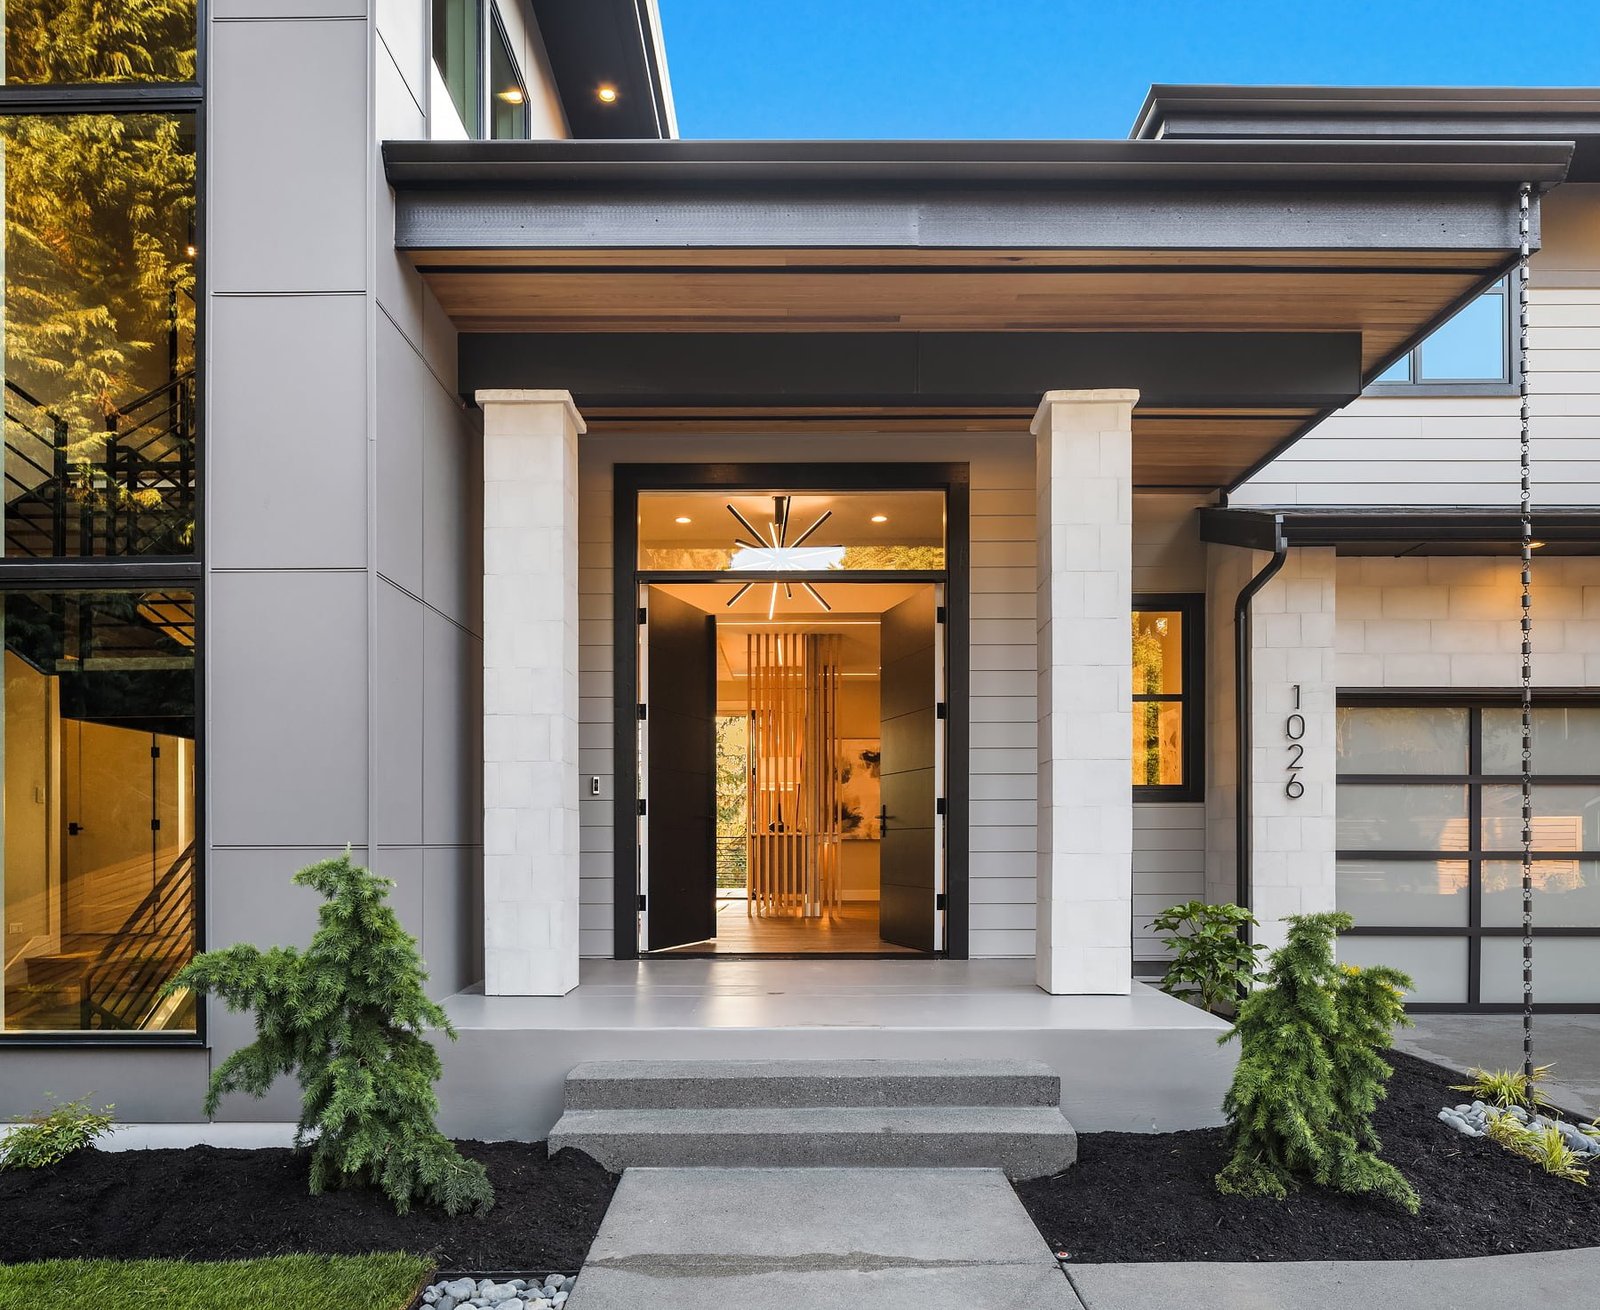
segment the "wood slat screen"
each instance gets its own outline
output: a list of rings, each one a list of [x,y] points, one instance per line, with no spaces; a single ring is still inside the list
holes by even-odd
[[[747,634],[749,693],[749,789],[747,845],[747,914],[817,917],[840,904],[841,825],[838,771],[838,694],[841,638],[836,634],[781,632]]]

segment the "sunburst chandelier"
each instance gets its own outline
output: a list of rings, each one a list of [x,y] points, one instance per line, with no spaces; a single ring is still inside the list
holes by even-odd
[[[833,514],[827,509],[791,543],[788,539],[790,524],[791,496],[773,496],[772,520],[765,533],[756,527],[731,503],[725,507],[751,539],[736,536],[735,545],[740,548],[731,566],[736,569],[807,572],[822,571],[835,565],[844,548],[839,546],[805,546],[806,542]],[[767,617],[770,621],[774,616],[780,586],[786,599],[793,600],[793,585],[786,581],[772,581]],[[810,582],[801,580],[798,584],[824,611],[831,612],[831,606]],[[757,584],[747,581],[725,604],[730,608]]]

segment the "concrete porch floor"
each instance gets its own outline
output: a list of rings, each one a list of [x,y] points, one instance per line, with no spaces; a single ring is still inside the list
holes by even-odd
[[[1061,1075],[1063,1112],[1079,1131],[1164,1131],[1220,1124],[1220,1103],[1236,1058],[1235,1048],[1216,1045],[1224,1023],[1138,982],[1126,996],[1052,996],[1036,989],[1031,960],[735,960],[658,958],[640,961],[585,960],[577,989],[563,997],[486,997],[479,991],[458,993],[444,1003],[461,1040],[441,1045],[443,1126],[452,1136],[542,1139],[560,1114],[565,1073],[583,1060],[670,1059],[853,1059],[1020,1058],[1046,1061]]]

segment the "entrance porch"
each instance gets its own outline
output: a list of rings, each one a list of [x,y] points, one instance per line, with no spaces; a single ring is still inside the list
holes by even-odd
[[[1215,1125],[1234,1061],[1233,1049],[1216,1045],[1224,1022],[1141,983],[1116,996],[1052,996],[1036,987],[1032,960],[583,960],[576,989],[561,997],[485,996],[479,988],[449,997],[444,1003],[460,1040],[441,1045],[443,1129],[454,1135],[542,1140],[560,1115],[564,1081],[573,1065],[591,1060],[998,1059],[1043,1061],[1060,1073],[1062,1111],[1078,1131],[1166,1131]]]

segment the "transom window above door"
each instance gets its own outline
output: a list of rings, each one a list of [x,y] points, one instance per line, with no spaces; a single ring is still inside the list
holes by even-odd
[[[794,493],[735,491],[643,491],[638,498],[638,565],[641,570],[678,572],[815,573],[843,570],[868,571],[937,571],[945,568],[945,497],[939,490]]]

